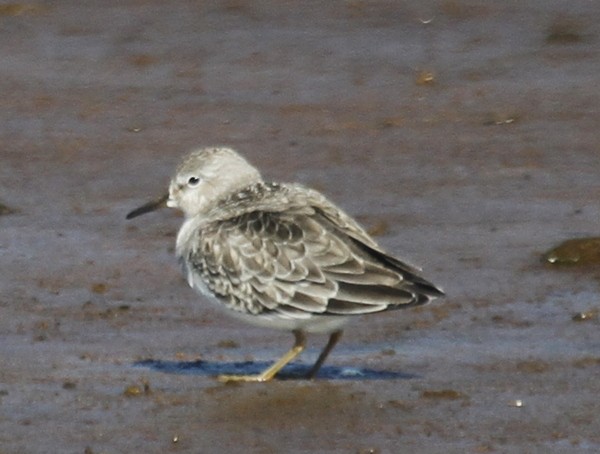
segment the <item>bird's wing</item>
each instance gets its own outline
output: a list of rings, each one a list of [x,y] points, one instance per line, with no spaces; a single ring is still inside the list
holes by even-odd
[[[358,314],[381,311],[389,308],[409,306],[426,302],[409,284],[397,267],[392,266],[376,254],[370,254],[358,241],[336,226],[329,218],[310,206],[277,212],[253,211],[232,219],[207,226],[199,233],[198,246],[187,255],[188,272],[201,277],[205,286],[234,310],[254,313],[275,312],[294,318],[308,317],[314,314]]]
[[[380,247],[370,236],[354,219],[338,208],[322,195],[316,191],[308,190],[309,199],[319,214],[325,218],[322,222],[330,223],[330,229],[337,230],[346,235],[355,245],[354,252],[383,264],[386,268],[394,270],[402,279],[406,285],[412,287],[413,292],[427,298],[426,302],[434,298],[445,295],[443,291],[422,277],[420,268],[391,256]]]

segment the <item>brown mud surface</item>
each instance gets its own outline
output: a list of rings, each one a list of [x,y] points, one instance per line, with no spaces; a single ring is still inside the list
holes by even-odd
[[[0,453],[216,453],[220,452],[461,453],[600,453],[600,266],[594,259],[575,267],[552,266],[543,255],[567,239],[600,236],[600,4],[593,1],[398,1],[292,2],[258,1],[165,2],[137,1],[11,3],[0,5],[0,255]],[[316,381],[298,380],[327,339],[311,335],[308,351],[278,380],[265,384],[221,385],[212,376],[220,371],[254,371],[291,347],[292,335],[241,325],[206,304],[187,287],[172,253],[180,216],[168,209],[126,222],[127,211],[162,193],[180,156],[194,146],[232,145],[262,169],[267,179],[302,182],[323,191],[371,230],[386,249],[424,268],[426,276],[445,289],[447,297],[426,307],[360,318],[349,328]]]

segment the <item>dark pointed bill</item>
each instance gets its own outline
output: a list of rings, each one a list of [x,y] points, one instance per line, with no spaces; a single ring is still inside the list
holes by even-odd
[[[129,220],[136,217],[158,209],[166,206],[166,203],[169,197],[168,193],[158,199],[149,202],[133,210],[126,215],[126,219]]]

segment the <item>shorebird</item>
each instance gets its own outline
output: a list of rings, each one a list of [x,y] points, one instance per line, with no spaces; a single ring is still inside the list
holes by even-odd
[[[318,192],[297,184],[264,182],[258,170],[233,149],[222,147],[210,147],[194,151],[185,157],[172,178],[167,194],[132,211],[127,215],[129,219],[165,206],[183,211],[185,219],[177,235],[176,252],[190,286],[200,294],[244,321],[260,326],[288,330],[295,334],[294,346],[271,366],[258,375],[220,375],[219,381],[268,381],[305,349],[306,333],[328,333],[331,337],[307,376],[313,378],[342,335],[342,326],[354,316],[422,305],[444,294],[441,290],[421,276],[421,270],[395,258],[384,251],[357,222]]]

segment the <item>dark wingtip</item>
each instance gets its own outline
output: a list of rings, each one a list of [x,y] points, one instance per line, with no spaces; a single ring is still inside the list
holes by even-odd
[[[126,215],[126,219],[129,220],[131,219],[166,206],[166,203],[169,197],[169,194],[166,194],[156,200],[151,201],[131,211]]]

